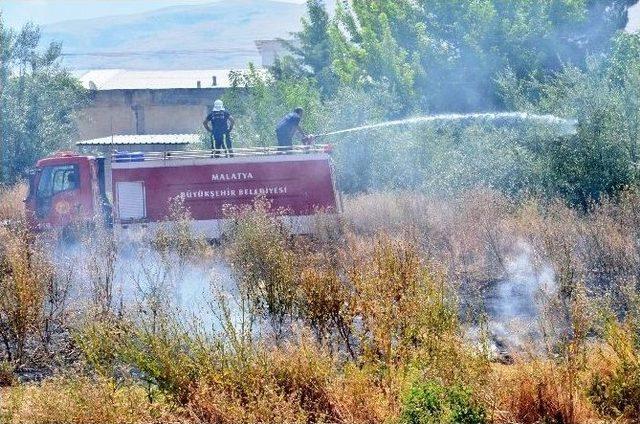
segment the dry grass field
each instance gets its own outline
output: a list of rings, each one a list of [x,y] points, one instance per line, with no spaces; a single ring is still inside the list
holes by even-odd
[[[51,235],[33,235],[24,228],[20,188],[2,192],[0,218],[5,223],[0,233],[0,421],[10,423],[533,423],[639,422],[640,418],[640,296],[640,194],[631,191],[578,212],[561,202],[531,198],[517,203],[492,190],[473,190],[451,199],[429,198],[413,192],[368,194],[345,199],[344,212],[339,218],[318,214],[313,237],[292,237],[276,218],[266,214],[264,200],[235,214],[222,243],[209,245],[190,230],[188,214],[181,211],[156,234],[141,235],[135,242],[137,250],[153,253],[161,273],[149,273],[147,284],[134,287],[136,302],[124,300],[114,287],[120,258],[127,250],[122,235],[98,231],[78,243],[84,254],[83,302],[74,297],[78,279],[69,276],[79,263],[59,265],[54,252],[61,248]],[[223,263],[229,268],[231,288],[205,276],[198,282],[209,291],[210,322],[178,316],[174,298],[163,286],[176,274],[170,268],[187,268],[196,263],[207,270]]]

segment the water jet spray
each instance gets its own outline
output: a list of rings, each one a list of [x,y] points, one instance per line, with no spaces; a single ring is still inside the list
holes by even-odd
[[[576,132],[577,121],[562,118],[552,115],[543,115],[520,112],[504,112],[500,113],[487,113],[453,114],[430,115],[367,125],[324,133],[311,136],[315,139],[336,135],[389,127],[431,122],[440,122],[489,121],[509,120],[516,121],[528,121],[560,126],[563,130],[562,135],[570,135]]]

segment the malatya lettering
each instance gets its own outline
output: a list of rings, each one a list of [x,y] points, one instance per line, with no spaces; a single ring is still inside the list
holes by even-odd
[[[243,181],[250,180],[254,179],[254,178],[251,172],[236,172],[234,173],[220,173],[212,174],[212,181]]]

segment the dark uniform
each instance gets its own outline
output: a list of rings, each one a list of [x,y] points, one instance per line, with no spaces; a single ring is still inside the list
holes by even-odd
[[[211,123],[212,133],[215,143],[214,149],[219,150],[225,150],[232,153],[232,142],[230,134],[229,121],[230,117],[231,117],[229,112],[225,110],[220,110],[218,111],[211,111],[205,119]],[[225,138],[226,140],[226,146],[225,143]]]
[[[293,137],[299,125],[301,120],[301,116],[295,112],[291,112],[284,117],[278,124],[276,128],[276,134],[279,147],[291,147],[293,144]]]

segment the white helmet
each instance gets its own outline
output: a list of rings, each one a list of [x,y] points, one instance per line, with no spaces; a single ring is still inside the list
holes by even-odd
[[[224,110],[224,105],[222,100],[218,99],[219,100],[215,100],[213,107],[214,112],[215,111],[219,111]]]

